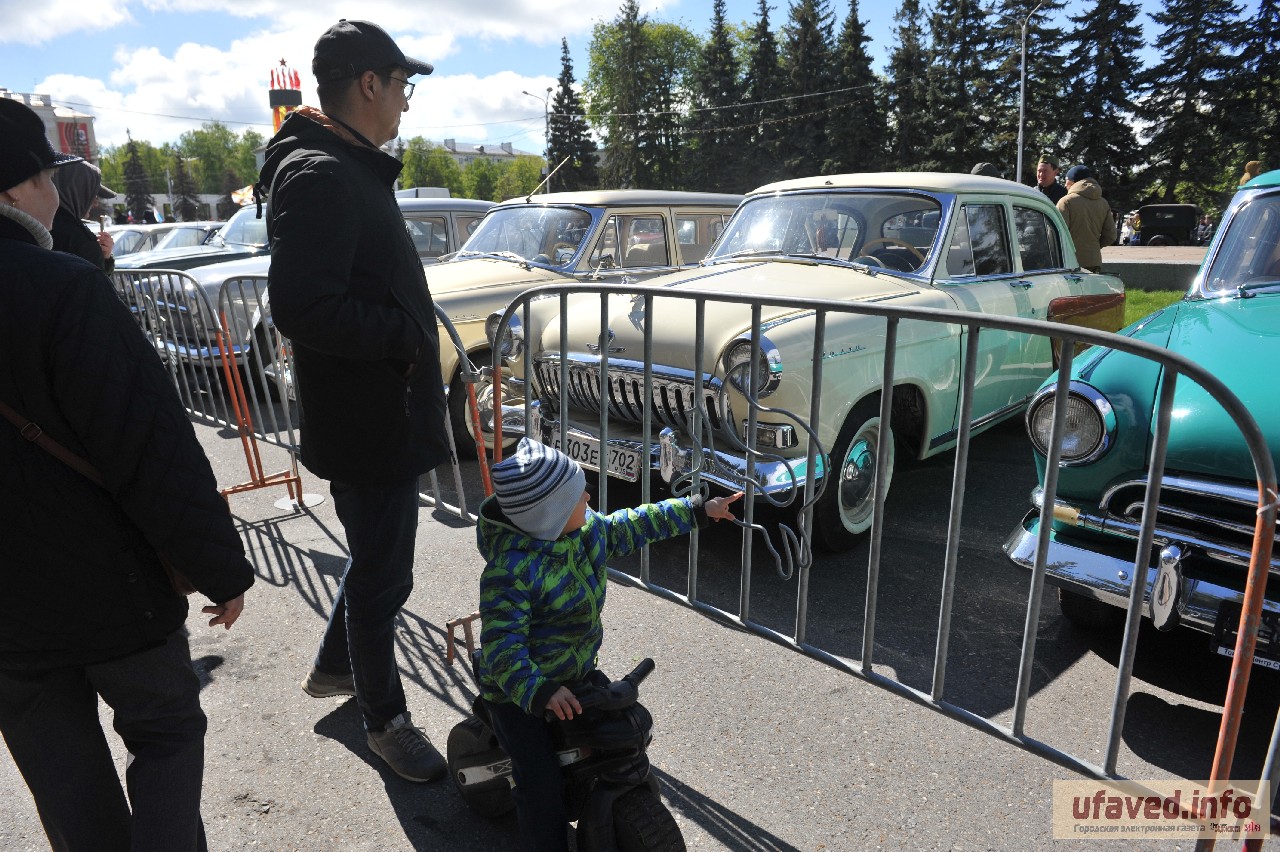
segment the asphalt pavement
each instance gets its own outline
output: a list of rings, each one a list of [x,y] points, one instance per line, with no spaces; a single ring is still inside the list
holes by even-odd
[[[656,721],[651,759],[690,850],[1024,850],[1053,848],[1050,807],[1053,780],[1079,779],[1071,771],[866,681],[645,591],[617,583],[610,586],[600,667],[618,677],[645,655],[658,662],[641,695]],[[206,629],[197,614],[188,621],[210,723],[203,808],[211,850],[506,850],[518,847],[513,819],[487,820],[471,813],[448,780],[419,786],[396,777],[368,751],[353,700],[308,698],[301,689],[345,560],[344,540],[330,499],[301,513],[275,507],[283,487],[234,495],[230,505],[259,578],[232,631]],[[1000,541],[1024,511],[1034,478],[1020,424],[1014,422],[974,440],[946,699],[1005,725],[1010,717],[1027,579],[1000,555]],[[878,671],[927,691],[933,658],[952,454],[898,468],[888,509],[876,639]],[[418,538],[415,588],[398,626],[399,659],[414,719],[442,749],[450,728],[467,714],[475,689],[464,667],[445,665],[445,622],[477,608],[480,567],[471,524],[424,504]],[[1121,771],[1131,778],[1205,777],[1211,755],[1226,667],[1205,652],[1199,637],[1144,636],[1123,744]],[[1119,648],[1114,636],[1083,636],[1064,622],[1046,595],[1027,732],[1084,758],[1099,761]],[[842,657],[858,658],[865,610],[866,552],[821,559],[810,576],[809,640]],[[701,537],[699,598],[734,610],[742,587],[739,532],[725,523]],[[29,795],[6,753],[0,753],[0,850],[48,849]],[[758,546],[751,576],[751,618],[783,632],[794,631],[797,580],[782,578]],[[1262,678],[1242,736],[1245,768],[1258,766],[1274,714],[1275,682]],[[224,486],[247,479],[240,440],[225,430],[196,426]],[[653,548],[652,578],[682,592],[688,588],[687,542],[675,541]],[[1189,843],[1084,840],[1057,843],[1072,849],[1190,849]],[[282,451],[261,449],[269,473],[287,466]],[[479,494],[474,461],[462,468],[467,488]],[[326,484],[308,475],[304,490],[327,497]],[[613,506],[635,494],[610,487]]]

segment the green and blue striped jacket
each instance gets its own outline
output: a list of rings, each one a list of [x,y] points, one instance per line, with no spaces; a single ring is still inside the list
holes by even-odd
[[[482,618],[480,680],[483,698],[496,703],[513,702],[529,713],[541,715],[557,687],[582,679],[594,668],[603,633],[600,614],[605,600],[608,560],[635,551],[643,545],[685,534],[695,527],[700,499],[676,498],[604,515],[588,510],[585,526],[553,542],[531,539],[504,516],[493,496],[481,503],[477,533],[477,546],[487,562],[480,584],[480,610]]]

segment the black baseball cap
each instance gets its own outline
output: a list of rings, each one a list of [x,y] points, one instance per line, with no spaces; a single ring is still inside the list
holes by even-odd
[[[366,71],[398,66],[405,68],[411,74],[430,75],[434,69],[430,63],[407,57],[385,30],[372,22],[341,20],[322,34],[315,44],[312,69],[317,80],[322,83],[359,75]]]
[[[80,156],[55,151],[46,135],[44,123],[37,114],[24,103],[16,99],[0,96],[0,191],[9,189],[22,183],[46,169],[82,160]]]

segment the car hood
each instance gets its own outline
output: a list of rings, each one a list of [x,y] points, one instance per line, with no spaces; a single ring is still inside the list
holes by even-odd
[[[803,275],[805,298],[850,301],[874,301],[908,296],[922,289],[914,283],[887,275],[873,276],[854,268],[817,263],[797,266],[796,262],[771,260],[763,262],[725,263],[680,271],[642,282],[647,287],[676,290],[704,290],[753,297],[787,294],[792,276]],[[690,369],[693,364],[692,343],[697,333],[696,312],[692,301],[657,299],[653,303],[654,363]],[[643,358],[644,309],[642,299],[628,295],[609,297],[609,332],[613,357],[637,361]],[[751,317],[749,305],[708,304],[704,326],[706,345],[705,369],[714,370],[713,359],[725,343],[741,333],[750,332]],[[585,294],[571,298],[568,311],[571,351],[586,352],[593,345],[598,346],[600,305],[599,297]],[[790,317],[813,313],[789,308],[764,305],[760,319],[767,333]],[[559,350],[559,324],[551,321],[544,331],[542,350]]]
[[[217,290],[229,279],[245,276],[267,275],[270,267],[271,256],[269,254],[207,264],[193,269],[188,273],[196,279],[206,291],[212,290],[212,295],[216,298]]]
[[[518,288],[516,292],[542,285],[572,280],[569,276],[557,271],[512,260],[481,257],[473,257],[425,266],[425,272],[429,288],[433,297],[438,299],[443,294],[501,287]]]
[[[198,246],[133,253],[119,258],[116,264],[117,269],[168,268],[183,268],[215,262],[219,256],[236,257],[260,253],[266,249],[251,246],[239,245],[216,246],[204,245]]]
[[[1169,329],[1167,348],[1195,361],[1220,380],[1241,400],[1262,430],[1276,465],[1280,468],[1280,401],[1274,364],[1280,348],[1280,295],[1268,294],[1245,298],[1183,301],[1180,305]],[[1167,461],[1167,468],[1213,476],[1231,475],[1250,480],[1255,479],[1254,466],[1237,427],[1223,408],[1196,382],[1179,376],[1175,398]]]

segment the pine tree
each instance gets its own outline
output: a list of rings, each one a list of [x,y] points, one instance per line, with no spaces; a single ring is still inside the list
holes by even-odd
[[[151,182],[140,157],[137,145],[127,131],[126,159],[124,169],[126,208],[136,222],[142,222],[148,210],[154,208],[154,199],[151,193]]]
[[[832,18],[825,0],[793,0],[782,50],[782,61],[785,77],[785,92],[788,98],[786,111],[787,123],[785,131],[789,143],[784,150],[783,162],[788,176],[795,177],[819,174],[829,158],[830,147],[825,130],[829,118],[830,92],[832,85]]]
[[[881,170],[886,153],[887,123],[881,83],[873,72],[871,59],[866,46],[871,41],[858,15],[858,0],[850,0],[848,15],[837,40],[835,70],[833,84],[838,93],[831,98],[834,108],[827,125],[830,155],[822,170],[827,173]]]
[[[1140,117],[1149,123],[1143,133],[1149,141],[1145,154],[1153,181],[1159,184],[1164,203],[1178,201],[1217,206],[1227,172],[1221,160],[1222,151],[1230,145],[1221,130],[1232,98],[1233,73],[1239,66],[1233,51],[1242,42],[1240,7],[1231,0],[1165,0],[1164,10],[1151,16],[1163,29],[1156,42],[1162,61],[1145,72]]]
[[[1064,31],[1051,22],[1060,19],[1064,0],[1045,0],[1036,11],[1037,0],[1011,0],[1005,7],[994,27],[989,27],[991,38],[985,48],[990,66],[988,86],[976,90],[977,108],[986,119],[986,144],[968,153],[969,162],[992,161],[1008,178],[1031,184],[1040,153],[1067,151],[1070,141],[1063,136],[1065,129],[1079,123],[1079,105],[1069,100],[1071,75],[1065,69],[1073,53],[1063,56]],[[1026,28],[1026,72],[1023,175],[1017,175],[1017,143],[1022,87],[1022,53],[1024,24]],[[1076,30],[1082,53],[1104,45],[1105,33],[1089,30]]]
[[[1280,101],[1276,94],[1280,89],[1280,0],[1260,0],[1258,11],[1248,28],[1249,37],[1240,56],[1241,70],[1235,81],[1237,100],[1232,112],[1236,129],[1234,135],[1240,142],[1236,173],[1241,172],[1243,163],[1252,160],[1260,160],[1267,169],[1280,168]]]
[[[684,139],[683,117],[687,87],[685,70],[694,66],[699,46],[699,40],[682,26],[663,22],[648,22],[641,31],[645,42],[644,61],[637,76],[647,83],[642,92],[638,141],[640,160],[637,175],[638,185],[646,188],[676,190],[683,188],[681,164]]]
[[[639,187],[641,167],[639,146],[641,109],[644,87],[649,84],[638,71],[648,66],[643,28],[648,19],[640,16],[637,0],[625,0],[619,15],[613,22],[596,24],[590,48],[591,62],[588,77],[588,114],[594,126],[604,129],[605,157],[602,172],[602,186],[609,188]]]
[[[581,99],[574,87],[575,82],[572,63],[566,39],[562,39],[561,70],[549,120],[548,168],[554,169],[563,161],[568,160],[555,174],[552,180],[555,191],[570,191],[594,188],[599,185],[595,143],[591,137]]]
[[[930,19],[931,41],[929,53],[927,108],[935,123],[924,162],[928,170],[967,173],[975,162],[980,161],[989,147],[986,119],[981,110],[991,86],[986,18],[977,0],[940,0]]]
[[[178,221],[196,221],[199,217],[199,201],[195,184],[191,174],[187,169],[183,157],[175,154],[173,158],[173,188],[174,196],[172,200],[174,214]]]
[[[785,168],[781,160],[785,136],[784,105],[782,101],[783,81],[778,45],[770,26],[768,0],[759,0],[758,17],[750,35],[750,50],[743,86],[745,103],[741,114],[749,137],[747,149],[743,153],[742,164],[744,171],[757,186],[783,177]]]
[[[1095,173],[1109,202],[1118,209],[1129,209],[1135,201],[1134,171],[1142,156],[1131,124],[1137,107],[1133,99],[1133,85],[1141,70],[1138,52],[1143,45],[1138,4],[1129,0],[1096,0],[1091,8],[1072,18],[1074,32],[1080,34],[1067,51],[1073,59],[1066,67],[1066,75],[1071,81],[1070,100],[1074,110],[1074,121],[1066,125],[1069,148],[1074,158],[1087,164]]]
[[[919,0],[905,0],[893,19],[898,23],[895,29],[897,45],[892,52],[888,68],[887,96],[891,138],[888,166],[895,170],[918,170],[927,154],[928,137],[935,125],[927,111],[927,61],[923,37],[923,23]]]
[[[743,98],[738,68],[725,18],[726,0],[714,0],[711,28],[692,75],[690,90],[691,111],[685,143],[685,173],[687,186],[692,190],[731,192],[746,191],[749,180],[740,170],[740,155],[746,151],[748,142],[741,124],[740,105]]]

